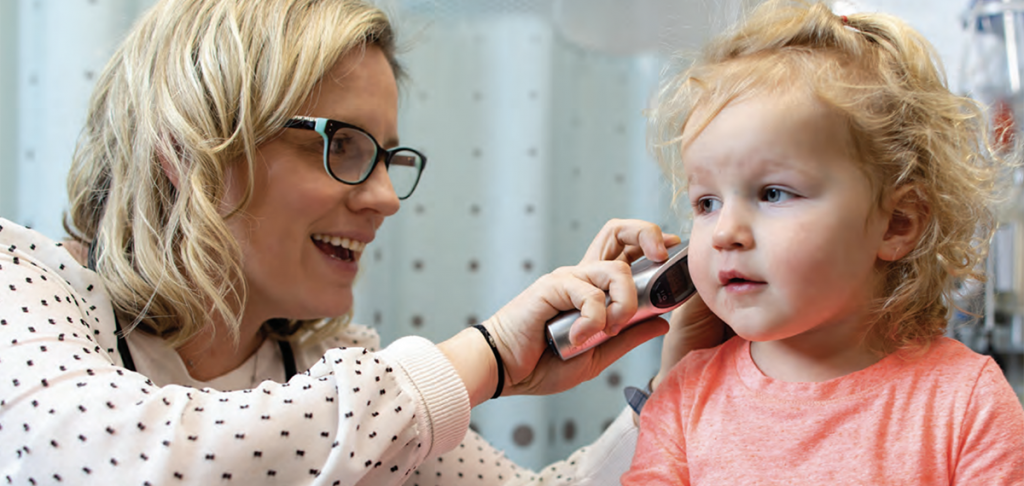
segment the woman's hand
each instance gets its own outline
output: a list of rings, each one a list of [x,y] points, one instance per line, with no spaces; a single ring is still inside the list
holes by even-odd
[[[694,350],[714,347],[722,343],[732,332],[724,322],[710,310],[699,294],[695,294],[692,298],[671,313],[670,320],[670,330],[666,335],[662,347],[661,364],[659,372],[651,381],[651,390],[655,388],[677,362],[689,352]]]
[[[656,318],[622,329],[637,310],[637,297],[629,263],[643,255],[655,261],[662,261],[668,257],[666,246],[679,242],[678,236],[663,234],[658,225],[638,220],[612,220],[597,234],[579,265],[560,268],[542,277],[484,323],[494,337],[505,367],[506,379],[503,395],[557,393],[595,377],[609,365],[633,348],[668,331],[666,320]],[[544,325],[561,311],[579,309],[581,316],[572,327],[571,340],[577,344],[602,330],[616,337],[565,362],[548,350]],[[468,382],[471,398],[475,394]],[[489,386],[497,386],[494,378]]]

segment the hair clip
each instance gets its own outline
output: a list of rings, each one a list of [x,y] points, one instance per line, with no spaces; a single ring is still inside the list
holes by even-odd
[[[842,23],[844,24],[848,24],[848,18],[846,15],[842,15],[841,18]]]

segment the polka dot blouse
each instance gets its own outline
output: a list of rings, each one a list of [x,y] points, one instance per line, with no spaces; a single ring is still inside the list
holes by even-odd
[[[325,343],[295,350],[299,373],[284,384],[283,360],[277,346],[268,342],[236,370],[205,384],[191,379],[177,354],[154,337],[132,332],[128,341],[138,372],[125,370],[118,352],[112,306],[97,275],[78,264],[58,242],[0,218],[0,484],[94,484],[149,485],[176,484],[383,485],[618,484],[618,478],[628,467],[637,438],[631,415],[624,411],[597,442],[536,473],[518,467],[469,429],[469,398],[455,371],[434,345],[419,337],[402,338],[378,352],[379,339],[373,330],[355,324]]]

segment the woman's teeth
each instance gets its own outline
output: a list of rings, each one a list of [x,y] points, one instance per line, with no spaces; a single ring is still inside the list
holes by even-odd
[[[365,248],[367,244],[363,242],[341,237],[319,234],[313,234],[312,239],[316,241],[347,249],[353,252],[361,253]]]

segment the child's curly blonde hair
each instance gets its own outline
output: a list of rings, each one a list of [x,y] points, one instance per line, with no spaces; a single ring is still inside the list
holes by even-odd
[[[688,68],[671,78],[663,87],[650,117],[652,144],[678,198],[686,189],[682,151],[727,104],[746,96],[804,88],[843,117],[849,129],[855,159],[871,183],[877,204],[908,184],[917,205],[924,209],[923,232],[915,249],[904,257],[877,267],[884,275],[884,289],[872,311],[871,346],[881,353],[927,344],[945,332],[954,284],[957,279],[984,279],[982,262],[995,227],[994,206],[998,178],[1004,174],[1005,160],[996,155],[987,141],[988,128],[982,109],[973,101],[950,92],[933,48],[922,36],[897,18],[882,14],[837,15],[823,2],[770,0],[757,7],[747,20],[710,43]]]

